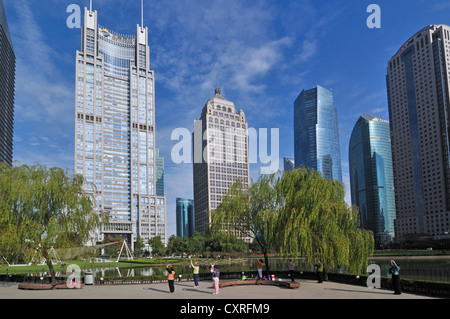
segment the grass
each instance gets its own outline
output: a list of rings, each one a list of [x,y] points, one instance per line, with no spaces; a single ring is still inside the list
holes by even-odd
[[[149,266],[159,266],[164,267],[168,264],[185,264],[190,262],[190,259],[186,258],[154,258],[150,259],[146,258],[136,258],[132,260],[119,260],[119,262],[98,262],[80,261],[76,260],[72,261],[66,261],[62,263],[54,264],[53,266],[56,272],[60,271],[62,272],[66,271],[68,265],[72,264],[76,264],[83,270],[97,268],[127,268]],[[0,265],[0,274],[13,274],[46,272],[50,271],[47,265],[20,265],[16,266]],[[209,260],[207,259],[199,258],[195,260],[200,262]]]

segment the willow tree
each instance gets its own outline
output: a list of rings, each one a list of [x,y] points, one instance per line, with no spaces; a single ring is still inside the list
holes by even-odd
[[[56,282],[55,273],[50,253],[52,248],[64,248],[84,245],[89,239],[94,231],[101,226],[101,216],[94,211],[93,198],[84,192],[85,180],[81,175],[70,175],[68,171],[58,168],[48,168],[39,164],[32,166],[23,165],[19,166],[10,166],[4,163],[0,168],[0,241],[6,254],[14,249],[20,249],[24,254],[22,258],[30,258],[32,253],[37,260],[44,258],[51,274],[52,283]]]
[[[288,255],[305,257],[309,263],[318,258],[329,268],[337,267],[344,267],[355,273],[361,274],[365,272],[368,264],[368,257],[372,254],[374,245],[372,232],[364,230],[359,227],[359,217],[358,210],[354,207],[349,207],[344,199],[344,189],[343,184],[337,181],[328,181],[318,172],[313,170],[309,171],[305,169],[296,169],[284,173],[277,183],[278,203],[277,213],[273,215],[272,230],[273,239],[281,252]]]
[[[251,238],[259,245],[260,249],[264,256],[266,271],[270,272],[268,260],[268,254],[271,242],[270,241],[271,236],[270,232],[272,228],[271,222],[276,209],[277,201],[275,185],[277,178],[273,175],[262,175],[257,181],[252,183],[250,187],[246,187],[239,181],[233,184],[226,195],[222,197],[221,203],[212,215],[212,231],[223,231],[231,233],[240,238]]]

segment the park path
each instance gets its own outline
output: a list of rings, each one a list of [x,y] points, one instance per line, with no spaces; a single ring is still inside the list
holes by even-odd
[[[312,280],[300,280],[301,285],[300,289],[292,289],[276,286],[237,286],[221,288],[219,295],[212,295],[213,289],[211,281],[200,281],[200,288],[195,288],[192,282],[175,282],[175,292],[170,294],[167,283],[144,284],[132,285],[88,285],[80,289],[64,289],[35,291],[18,289],[16,283],[0,283],[0,299],[118,299],[183,299],[187,300],[196,299],[232,299],[239,300],[254,299],[267,300],[284,299],[288,300],[299,299],[422,299],[438,299],[425,296],[407,293],[395,296],[392,291],[383,289],[372,289],[367,287],[350,285],[327,281],[320,284]]]

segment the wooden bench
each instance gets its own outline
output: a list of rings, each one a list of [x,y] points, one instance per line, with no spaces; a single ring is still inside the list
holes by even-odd
[[[219,284],[219,288],[221,288],[230,286],[245,285],[267,285],[280,286],[284,286],[293,289],[297,289],[301,287],[300,283],[291,281],[280,281],[276,280],[272,281],[264,280],[231,280],[233,281],[228,281],[220,282]]]

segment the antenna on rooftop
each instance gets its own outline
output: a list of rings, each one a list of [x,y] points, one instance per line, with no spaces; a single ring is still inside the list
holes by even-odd
[[[143,28],[144,27],[143,20],[143,0],[141,0],[141,27]]]
[[[90,0],[90,10],[92,13],[92,0]]]

